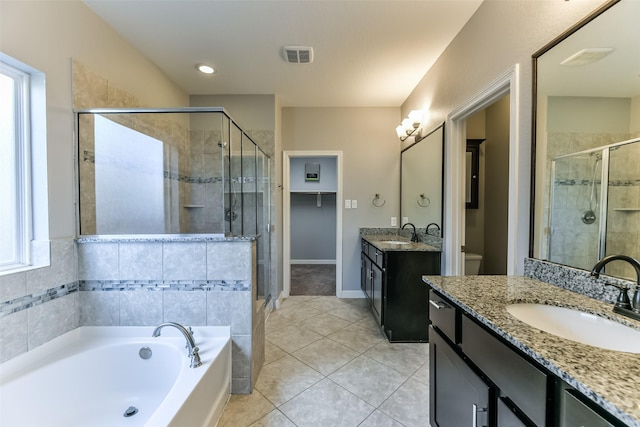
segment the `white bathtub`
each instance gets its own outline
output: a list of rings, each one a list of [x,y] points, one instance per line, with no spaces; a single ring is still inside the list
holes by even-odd
[[[151,338],[153,327],[80,327],[0,365],[0,427],[53,426],[215,426],[230,394],[231,362],[230,327],[194,327],[194,338],[200,350],[202,366],[190,369],[184,337],[174,328],[164,327],[161,337]],[[150,347],[152,356],[144,361],[138,353],[142,347]],[[129,407],[137,408],[139,412],[129,417],[123,416]]]

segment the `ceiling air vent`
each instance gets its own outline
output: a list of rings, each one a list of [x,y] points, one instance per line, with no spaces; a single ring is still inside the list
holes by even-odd
[[[606,47],[608,48],[589,48],[583,49],[570,56],[561,62],[562,65],[575,66],[588,64],[596,61],[608,55],[615,50],[613,48]]]
[[[313,48],[306,46],[284,46],[282,51],[283,57],[287,62],[292,63],[297,63],[301,64],[313,62]]]

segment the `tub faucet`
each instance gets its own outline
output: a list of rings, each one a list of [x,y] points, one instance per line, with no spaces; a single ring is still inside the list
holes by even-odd
[[[636,280],[636,285],[632,301],[630,305],[633,312],[640,315],[640,262],[634,258],[624,255],[611,255],[603,258],[596,263],[591,272],[591,276],[595,278],[599,277],[600,272],[605,265],[612,261],[618,260],[627,262],[635,269],[637,277]],[[629,308],[628,298],[626,295],[627,287],[623,285],[612,285],[619,288],[621,292],[615,307]]]
[[[408,225],[410,225],[413,229],[411,239],[412,242],[419,242],[418,237],[417,235],[415,226],[411,223],[406,223],[400,228],[403,229]]]
[[[190,356],[191,360],[190,368],[195,368],[202,365],[201,360],[199,354],[199,349],[196,345],[194,340],[192,331],[177,323],[173,322],[165,322],[155,328],[153,332],[152,337],[157,337],[161,335],[161,329],[165,327],[170,326],[175,328],[179,330],[184,336],[187,342],[188,355]]]

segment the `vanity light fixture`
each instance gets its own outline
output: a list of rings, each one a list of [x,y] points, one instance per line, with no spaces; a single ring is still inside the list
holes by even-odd
[[[422,133],[422,123],[424,115],[422,110],[413,110],[409,113],[408,117],[403,120],[400,125],[396,127],[396,132],[399,139],[403,141],[412,136],[419,138]]]
[[[204,64],[198,64],[196,67],[196,69],[202,73],[207,74],[212,74],[215,72],[214,68],[208,65]]]

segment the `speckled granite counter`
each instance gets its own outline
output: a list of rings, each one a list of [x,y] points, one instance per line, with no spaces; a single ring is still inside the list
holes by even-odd
[[[410,238],[402,236],[378,235],[361,235],[361,238],[367,241],[381,251],[418,251],[441,252],[441,250],[426,243],[418,242],[411,242]],[[403,243],[392,243],[397,242],[405,242]]]
[[[621,322],[640,330],[640,322],[613,313],[611,305],[549,284],[525,277],[495,276],[472,276],[458,277],[422,276],[424,281],[459,305],[469,314],[524,352],[552,372],[595,402],[613,415],[631,426],[640,427],[640,354],[634,354],[605,350],[561,338],[534,328],[510,315],[506,310],[506,305],[514,303],[540,303],[575,308]]]

